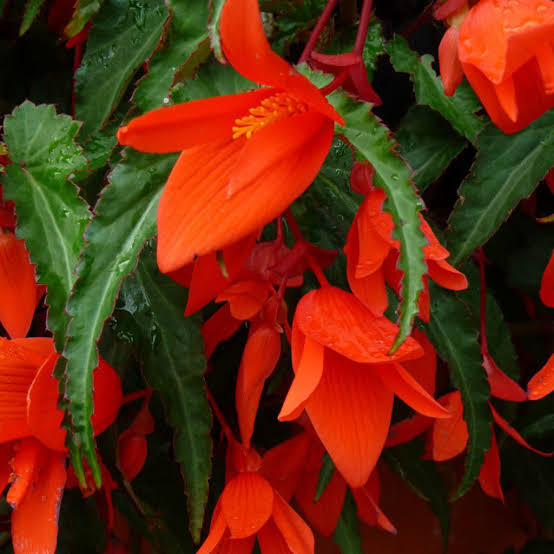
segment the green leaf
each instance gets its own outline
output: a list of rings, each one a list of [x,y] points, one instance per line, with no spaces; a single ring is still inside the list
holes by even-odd
[[[554,432],[554,414],[546,414],[535,421],[531,423],[522,429],[521,434],[526,438],[541,438],[546,437]]]
[[[554,110],[550,110],[523,130],[513,135],[506,135],[492,125],[486,128],[478,139],[478,154],[470,175],[464,182],[459,190],[460,200],[451,215],[449,222],[451,232],[447,235],[448,247],[452,257],[452,263],[458,264],[493,234],[521,200],[530,194],[554,163]]]
[[[333,534],[333,539],[335,543],[341,550],[341,554],[363,554],[362,541],[359,531],[359,526],[357,510],[351,491],[348,488],[345,498],[343,508],[338,520],[337,525]]]
[[[76,96],[75,113],[77,118],[84,121],[83,133],[91,133],[101,128],[116,107],[124,91],[135,72],[152,53],[160,38],[168,12],[163,0],[141,0],[140,3],[133,0],[106,0],[97,16],[89,33],[86,52],[81,65],[75,75],[75,92]]]
[[[428,502],[431,509],[436,516],[440,524],[443,537],[443,546],[445,551],[449,541],[450,521],[450,507],[446,488],[434,462],[420,459],[423,453],[423,443],[419,441],[412,442],[387,449],[385,453],[386,458],[396,471],[410,486],[415,493]]]
[[[490,286],[487,286],[486,297],[486,329],[489,351],[496,363],[506,374],[515,379],[519,378],[520,370],[518,365],[516,352],[511,340],[511,332],[505,320],[504,315],[491,290]],[[467,289],[457,292],[458,297],[467,304],[473,315],[474,324],[477,329],[480,324],[480,279],[478,269],[473,261],[469,260],[459,269],[466,275],[469,285]]]
[[[322,465],[319,472],[318,480],[314,497],[313,502],[317,502],[323,494],[333,475],[335,470],[335,466],[332,460],[327,452],[324,452],[323,458]]]
[[[78,195],[78,189],[66,179],[72,172],[86,170],[86,161],[73,139],[79,128],[79,123],[64,115],[57,115],[53,105],[36,106],[27,100],[4,120],[4,137],[12,163],[7,166],[3,181],[3,191],[7,199],[15,201],[18,218],[17,235],[25,239],[32,262],[36,264],[37,280],[48,286],[47,302],[49,307],[47,324],[53,334],[57,350],[62,351],[69,317],[65,311],[66,304],[76,278],[75,269],[80,251],[84,243],[83,234],[90,217],[88,206]]]
[[[405,39],[397,35],[393,40],[386,45],[386,50],[395,69],[400,72],[410,73],[414,84],[417,103],[421,105],[427,105],[437,111],[450,122],[454,129],[471,141],[475,141],[476,136],[482,129],[484,125],[483,119],[473,114],[482,107],[480,103],[467,82],[463,82],[452,97],[445,96],[442,83],[432,67],[433,57],[427,54],[420,58],[417,53],[410,49]]]
[[[478,475],[486,452],[490,448],[491,434],[491,413],[488,405],[489,393],[489,385],[483,368],[477,333],[465,304],[452,293],[429,282],[431,313],[430,323],[426,325],[426,331],[441,358],[449,364],[451,378],[455,387],[460,390],[464,407],[464,419],[467,425],[469,435],[465,465],[465,474],[453,498],[458,498],[467,492]]]
[[[163,42],[154,53],[148,64],[148,74],[139,81],[133,97],[135,105],[143,112],[159,107],[165,103],[169,102],[169,91],[175,77],[188,62],[208,36],[206,29],[209,13],[209,7],[208,2],[199,2],[195,0],[169,0],[168,5],[170,12],[170,18],[166,26]],[[202,60],[195,60],[196,65]]]
[[[68,37],[72,37],[79,33],[93,16],[98,12],[104,0],[78,0],[71,19],[64,29],[64,35]]]
[[[19,36],[23,36],[30,27],[38,14],[41,7],[45,0],[27,0],[25,7],[24,15],[19,31]]]
[[[109,177],[110,184],[104,191],[95,208],[95,216],[85,233],[86,246],[82,253],[78,271],[79,276],[68,305],[68,311],[71,317],[64,354],[67,361],[65,368],[66,382],[66,396],[70,404],[70,427],[77,440],[69,446],[73,461],[79,460],[77,448],[89,463],[96,479],[100,480],[95,452],[90,417],[92,413],[92,373],[97,364],[98,356],[96,344],[100,337],[104,323],[112,312],[122,281],[135,267],[138,255],[146,240],[156,233],[156,210],[163,185],[176,159],[176,155],[145,155],[128,150],[126,159],[113,170]]]
[[[166,408],[167,418],[175,433],[174,443],[176,457],[181,466],[187,489],[191,532],[195,541],[199,541],[208,491],[208,480],[210,473],[211,442],[210,438],[211,420],[203,376],[206,366],[200,329],[201,321],[197,316],[184,318],[183,312],[186,301],[185,289],[157,270],[155,251],[149,244],[142,253],[140,262],[134,275],[125,280],[120,299],[124,304],[119,311],[127,312],[133,319],[138,331],[134,341],[143,364],[143,372],[150,386],[159,392]]]
[[[393,237],[400,240],[400,255],[398,266],[404,273],[402,281],[399,324],[400,330],[395,340],[392,351],[397,349],[410,332],[413,321],[418,312],[417,299],[423,287],[422,277],[427,271],[422,250],[426,242],[420,227],[419,212],[423,206],[410,181],[410,170],[395,150],[396,144],[389,135],[389,131],[369,110],[368,104],[356,102],[343,93],[335,92],[329,98],[337,110],[345,118],[345,127],[338,129],[363,156],[371,163],[375,170],[374,184],[384,190],[387,198],[383,208],[391,214],[395,225]]]
[[[224,64],[227,63],[223,54],[219,30],[220,20],[225,0],[212,0],[210,4],[212,15],[207,28],[210,41],[211,47],[216,58],[220,63]]]
[[[415,105],[410,108],[400,123],[395,136],[399,143],[399,151],[402,156],[409,164],[413,170],[412,179],[417,188],[421,192],[441,175],[452,161],[466,146],[465,140],[452,130],[451,126],[436,112],[424,106]]]

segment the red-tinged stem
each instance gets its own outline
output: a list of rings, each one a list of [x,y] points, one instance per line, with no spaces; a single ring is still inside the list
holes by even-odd
[[[290,325],[287,320],[285,320],[284,325],[285,334],[289,343],[290,344],[291,344],[292,338],[292,331]]]
[[[214,398],[208,386],[205,387],[208,400],[213,411],[223,431],[226,436],[229,443],[233,442],[235,440],[231,429],[227,423]]]
[[[282,218],[278,217],[276,221],[277,228],[276,231],[276,236],[275,241],[280,244],[282,244],[284,235],[283,232],[283,227]]]
[[[371,12],[372,6],[372,0],[364,0],[361,13],[360,20],[357,32],[354,46],[353,51],[354,54],[362,55],[364,45],[366,40]]]
[[[152,397],[153,389],[148,389],[143,390],[134,392],[126,395],[123,397],[122,404],[126,404],[134,401],[139,399],[148,398]]]
[[[346,68],[338,74],[329,84],[319,90],[325,96],[329,94],[341,86],[344,82],[348,76],[349,70],[350,69]]]
[[[300,64],[307,61],[315,46],[319,37],[337,4],[339,0],[328,0],[328,3],[320,16],[300,57],[297,64]]]
[[[76,94],[75,90],[76,84],[76,80],[75,76],[76,72],[80,66],[81,62],[82,54],[82,43],[80,43],[75,46],[74,55],[73,69],[72,88],[72,96],[71,113],[72,117],[75,117],[75,112]]]
[[[314,274],[322,287],[330,286],[324,274],[316,260],[310,253],[307,248],[305,254],[311,270]],[[306,243],[289,207],[284,213],[284,216],[296,241]]]
[[[403,37],[407,39],[411,36],[412,33],[416,31],[419,26],[424,23],[430,19],[430,15],[433,9],[435,2],[430,2],[424,10],[417,18],[402,34]]]

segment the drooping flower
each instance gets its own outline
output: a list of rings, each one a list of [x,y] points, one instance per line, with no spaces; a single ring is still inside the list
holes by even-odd
[[[223,51],[229,62],[239,73],[265,87],[250,92],[198,100],[150,112],[133,120],[117,134],[120,143],[130,145],[139,150],[158,153],[182,151],[163,191],[158,210],[158,264],[162,272],[174,271],[191,262],[194,258],[222,248],[256,231],[278,215],[307,188],[319,170],[330,148],[334,122],[344,122],[316,87],[272,51],[265,37],[256,0],[228,0],[223,7],[220,27]]]
[[[12,541],[16,554],[35,552],[54,553],[56,544],[58,510],[66,481],[65,431],[61,426],[64,412],[57,408],[58,394],[58,382],[52,375],[57,358],[52,339],[48,338],[5,339],[0,337],[0,414],[1,474],[4,479],[0,484],[2,490],[8,483],[9,471],[5,471],[11,462],[14,478],[7,495],[7,501],[13,507],[12,520]],[[94,410],[91,421],[95,435],[101,433],[114,421],[122,401],[122,396],[119,375],[101,358],[93,374]]]
[[[371,173],[365,164],[355,164],[351,177],[352,188],[367,195],[357,213],[350,229],[344,250],[347,256],[347,277],[353,293],[376,315],[382,315],[388,304],[385,281],[397,292],[400,291],[402,273],[397,268],[400,246],[399,241],[392,238],[394,224],[391,215],[383,211],[383,203],[386,197],[383,190],[371,186]],[[424,255],[428,270],[428,276],[440,285],[451,290],[461,290],[467,287],[467,280],[464,275],[445,261],[450,254],[439,242],[424,218],[420,215],[421,229],[428,242],[424,249]],[[424,279],[424,288],[419,299],[420,316],[424,321],[429,321],[429,295],[426,275]]]
[[[539,294],[543,304],[550,307],[554,307],[554,250],[545,269],[541,280],[541,284]]]
[[[196,554],[209,554],[213,552],[232,552],[238,554],[250,554],[257,538],[262,554],[282,553],[287,554],[314,554],[314,538],[310,529],[270,483],[260,472],[263,463],[262,459],[255,451],[246,449],[233,441],[229,446],[228,462],[226,484],[213,513],[209,535]]]
[[[365,484],[374,468],[384,445],[390,423],[394,393],[418,411],[432,417],[448,417],[448,413],[431,397],[403,367],[400,362],[417,358],[423,355],[423,349],[414,339],[408,338],[393,355],[388,355],[399,328],[384,317],[376,317],[352,295],[334,286],[310,291],[298,304],[293,323],[291,349],[295,377],[279,415],[280,420],[295,420],[305,408],[314,429],[336,466],[350,486],[356,488]]]
[[[457,76],[459,70],[454,58],[458,57],[465,75],[493,121],[503,132],[509,134],[519,131],[554,106],[554,4],[549,0],[481,0],[464,15],[464,5],[458,9],[464,20],[455,24],[445,34],[440,65],[447,94],[452,94],[460,80]]]

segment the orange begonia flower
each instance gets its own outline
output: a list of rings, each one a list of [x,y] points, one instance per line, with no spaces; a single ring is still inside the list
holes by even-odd
[[[42,291],[37,285],[35,279],[35,270],[34,265],[30,263],[24,240],[16,238],[12,232],[2,233],[0,230],[0,321],[11,338],[21,338],[26,336],[32,321],[35,309],[40,298]]]
[[[264,34],[257,0],[228,0],[223,7],[220,26],[223,51],[230,64],[243,76],[264,86],[258,90],[232,95],[198,100],[153,111],[135,119],[118,132],[120,144],[128,144],[139,150],[157,153],[183,151],[169,178],[161,197],[158,212],[158,263],[162,272],[171,272],[191,262],[194,258],[222,248],[257,230],[284,211],[309,185],[319,170],[329,150],[333,135],[334,121],[343,124],[342,119],[313,84],[272,51]]]
[[[471,8],[459,26],[457,52],[463,71],[494,123],[504,132],[508,134],[519,131],[554,106],[554,3],[548,0],[482,0]]]
[[[539,293],[541,300],[543,304],[550,307],[554,307],[554,250],[545,269],[541,280],[541,284]]]
[[[344,250],[347,256],[347,276],[352,292],[376,315],[382,315],[388,304],[385,281],[398,293],[400,290],[402,272],[396,268],[400,246],[399,241],[392,238],[394,224],[391,215],[383,211],[382,207],[386,196],[383,190],[372,187],[367,183],[365,188],[368,192],[356,215],[349,232]],[[467,278],[445,261],[449,253],[439,242],[424,218],[420,215],[421,229],[428,242],[424,249],[425,260],[428,268],[428,276],[441,286],[454,290],[461,290],[467,288]],[[429,294],[427,284],[427,277],[424,277],[424,288],[419,298],[420,317],[425,321],[429,321]],[[362,191],[360,181],[371,178],[371,174],[356,170],[356,187]]]
[[[58,382],[52,375],[57,358],[51,338],[0,339],[0,443],[5,444],[0,451],[0,461],[2,465],[0,476],[5,477],[5,467],[13,456],[12,464],[14,479],[7,495],[7,500],[14,509],[12,516],[12,540],[16,554],[35,552],[54,553],[56,544],[58,510],[66,480],[65,455],[65,430],[61,428],[63,413],[57,406],[58,396]],[[122,401],[122,396],[119,375],[101,358],[93,376],[94,413],[91,419],[95,435],[102,432],[114,421]],[[4,479],[0,484],[4,488],[8,482]]]
[[[232,552],[236,554],[251,554],[257,537],[262,554],[272,554],[277,552],[285,554],[314,554],[314,538],[311,530],[268,481],[258,473],[262,467],[262,460],[256,452],[244,448],[233,441],[229,447],[226,485],[213,513],[209,535],[196,554],[209,554],[213,552]]]
[[[388,355],[399,327],[383,317],[377,317],[352,295],[336,287],[325,287],[306,294],[298,304],[293,323],[291,349],[295,377],[279,415],[280,420],[295,420],[305,409],[317,434],[340,472],[351,487],[356,488],[365,484],[374,468],[385,442],[391,418],[394,393],[418,411],[430,417],[448,417],[449,413],[432,398],[399,362],[423,356],[423,348],[413,339],[409,337],[393,355]]]
[[[537,372],[530,380],[527,387],[529,400],[537,400],[542,398],[551,393],[554,389],[554,354],[552,354],[542,369]]]

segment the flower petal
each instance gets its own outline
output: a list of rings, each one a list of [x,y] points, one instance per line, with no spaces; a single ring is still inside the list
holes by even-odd
[[[527,400],[527,395],[523,389],[514,381],[505,374],[497,365],[489,354],[486,351],[483,355],[483,366],[485,369],[487,374],[492,396],[498,398],[515,402],[522,402]]]
[[[0,321],[8,333],[12,338],[25,337],[31,324],[38,299],[34,267],[29,260],[29,255],[25,247],[25,242],[21,239],[17,239],[13,233],[0,233]]]
[[[418,358],[423,354],[423,350],[419,344],[409,337],[392,356],[388,355],[399,328],[385,317],[376,317],[359,301],[351,294],[334,287],[326,287],[311,291],[302,298],[298,304],[295,316],[299,328],[305,335],[350,359],[362,363],[375,363]]]
[[[351,487],[359,487],[366,482],[377,461],[385,443],[392,411],[393,395],[374,374],[368,366],[355,363],[331,351],[325,353],[325,365],[320,383],[306,404],[306,410],[315,430],[338,469]]]
[[[235,319],[245,320],[253,318],[262,308],[270,293],[270,285],[267,281],[251,279],[249,280],[241,280],[232,284],[220,293],[216,298],[216,302],[221,302],[228,301],[231,313]]]
[[[294,510],[282,499],[278,493],[275,493],[273,512],[273,521],[279,530],[292,554],[314,554],[314,539],[312,531]]]
[[[275,93],[272,89],[261,89],[250,92],[191,101],[186,103],[157,109],[133,119],[129,124],[118,131],[117,137],[121,145],[130,145],[136,150],[155,153],[178,152],[199,145],[214,141],[231,140],[236,119],[247,116],[250,108],[260,105],[261,101]]]
[[[368,524],[373,526],[377,526],[386,531],[392,534],[397,534],[397,530],[378,505],[380,487],[377,474],[374,470],[367,484],[363,487],[352,489],[358,512],[359,518]],[[378,493],[375,495],[371,489],[375,489]]]
[[[45,448],[39,441],[32,437],[29,437],[22,440],[18,443],[13,460],[13,481],[5,499],[13,508],[17,508],[23,500],[28,490],[32,489],[35,485],[38,478],[38,467],[43,463],[48,452]]]
[[[308,400],[318,385],[322,377],[324,361],[324,353],[325,349],[322,345],[306,336],[305,338],[301,358],[298,365],[293,365],[295,373],[295,377],[288,392],[278,417],[279,421],[288,421],[297,418]],[[295,334],[292,339],[295,340]]]
[[[28,490],[23,500],[12,513],[12,542],[15,554],[28,554],[32,552],[47,554],[54,554],[56,549],[58,526],[59,509],[64,490],[66,478],[65,456],[60,453],[47,451],[47,460],[40,468],[40,474],[34,487]]]
[[[227,529],[227,525],[221,509],[220,504],[217,504],[213,514],[210,529],[208,536],[196,554],[211,554],[220,544]]]
[[[403,366],[432,397],[435,393],[436,381],[436,373],[437,357],[434,347],[427,337],[425,333],[414,327],[411,336],[424,348],[424,356],[415,360],[402,362]]]
[[[478,478],[480,486],[484,493],[493,498],[497,498],[503,502],[504,502],[504,497],[500,482],[500,458],[495,433],[492,432],[490,449],[485,454],[483,465],[482,464]]]
[[[431,435],[432,449],[432,459],[436,461],[443,461],[451,459],[459,454],[465,449],[469,435],[468,436],[467,426],[463,418],[463,406],[459,390],[442,397],[439,402],[451,412],[451,418],[441,419],[436,420],[433,426]]]
[[[552,457],[554,454],[553,452],[547,453],[534,448],[509,424],[494,408],[489,401],[489,404],[493,418],[500,428],[510,436],[517,442],[529,450],[535,453],[545,457]]]
[[[414,417],[403,420],[391,426],[388,435],[385,447],[391,447],[411,441],[432,426],[435,420],[431,418],[417,414]]]
[[[242,321],[233,318],[230,312],[229,304],[226,304],[218,310],[202,325],[201,330],[204,342],[204,353],[208,360],[219,343],[230,338],[239,328],[242,324]]]
[[[554,252],[553,252],[547,265],[542,276],[540,290],[539,294],[543,304],[550,307],[554,307]],[[554,177],[554,171],[551,171]],[[554,178],[551,180],[554,182]]]
[[[372,364],[370,369],[376,373],[387,388],[399,397],[412,408],[420,413],[429,417],[442,418],[450,418],[449,412],[430,396],[424,388],[398,363],[390,363],[388,364]]]
[[[261,552],[264,554],[291,554],[291,551],[279,529],[277,527],[271,518],[260,530],[257,535],[257,537]]]
[[[528,383],[528,396],[529,400],[537,400],[542,398],[551,393],[554,389],[554,354],[552,354],[542,369],[535,374]]]
[[[223,50],[226,57],[235,70],[247,78],[260,84],[281,89],[292,94],[326,116],[344,126],[344,121],[331,106],[322,94],[307,78],[301,75],[284,60],[272,51],[264,33],[257,0],[227,0],[222,11],[220,28]]]
[[[169,178],[161,197],[158,212],[158,264],[162,272],[168,272],[187,264],[196,256],[220,249],[256,231],[278,215],[305,190],[319,170],[329,150],[333,134],[333,128],[331,124],[316,135],[308,148],[302,150],[274,165],[264,173],[250,186],[228,197],[228,181],[244,141],[239,139],[228,142],[215,143],[187,150],[181,155]]]
[[[233,538],[244,538],[255,534],[268,520],[272,513],[274,501],[274,491],[267,481],[255,473],[246,472],[237,474],[226,486],[221,496],[221,510]]]
[[[438,53],[439,57],[440,74],[446,96],[452,96],[462,81],[464,76],[462,67],[458,57],[458,42],[459,30],[453,26],[446,31],[441,40]]]
[[[262,324],[251,332],[244,349],[238,373],[235,398],[240,432],[243,445],[248,449],[253,432],[256,415],[260,399],[266,379],[271,375],[279,359],[281,352],[281,336],[272,326]]]
[[[450,264],[443,260],[427,260],[428,270],[429,275],[436,283],[445,288],[452,290],[462,290],[467,288],[468,282],[464,274],[452,267]]]

